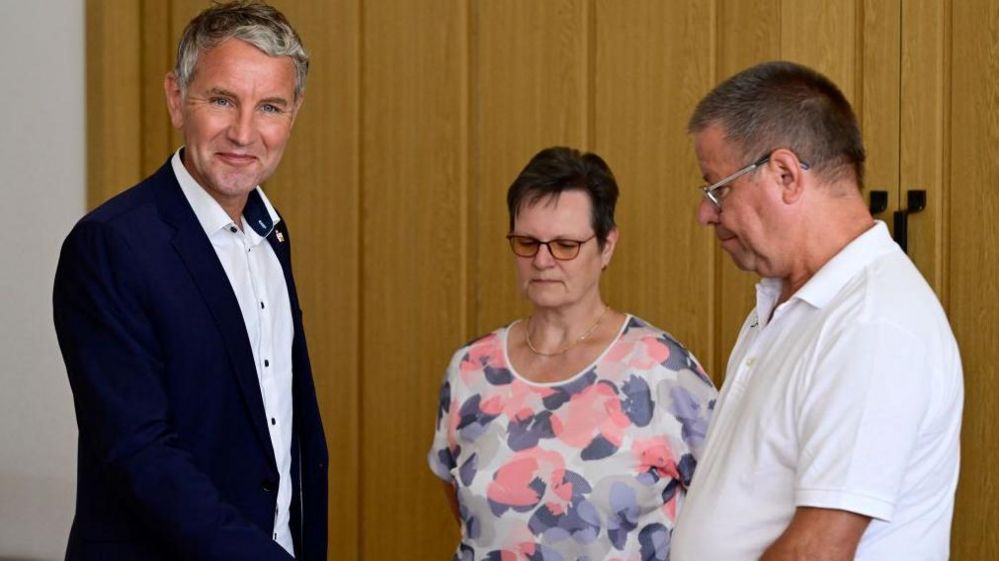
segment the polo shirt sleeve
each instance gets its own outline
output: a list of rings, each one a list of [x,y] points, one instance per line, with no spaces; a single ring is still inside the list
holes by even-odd
[[[891,522],[901,486],[917,444],[921,422],[928,410],[930,389],[929,374],[924,363],[925,352],[916,337],[904,327],[881,321],[864,321],[846,326],[837,333],[830,333],[814,352],[810,372],[793,391],[797,392],[797,432],[800,454],[797,474],[796,505],[844,510]]]

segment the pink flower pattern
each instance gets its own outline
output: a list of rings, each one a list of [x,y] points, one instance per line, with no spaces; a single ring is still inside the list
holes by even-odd
[[[579,559],[664,560],[668,554],[670,535],[680,502],[693,473],[717,392],[693,356],[669,335],[630,315],[617,338],[597,361],[575,377],[557,384],[535,384],[519,376],[508,364],[505,349],[508,328],[499,329],[456,351],[442,386],[434,442],[429,454],[430,467],[437,476],[457,486],[462,522],[462,539],[454,555],[454,561],[575,561]]]

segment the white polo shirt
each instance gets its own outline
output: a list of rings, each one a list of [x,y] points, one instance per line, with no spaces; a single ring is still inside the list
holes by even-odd
[[[239,304],[253,355],[279,478],[272,538],[294,557],[293,539],[290,529],[290,506],[292,495],[291,465],[292,421],[292,346],[294,329],[287,285],[282,267],[273,249],[266,239],[280,219],[261,189],[257,187],[250,194],[238,227],[214,198],[197,183],[184,166],[178,149],[170,162],[185,196],[216,252]]]
[[[958,348],[940,304],[922,277],[879,222],[830,260],[790,299],[774,309],[782,286],[778,279],[764,279],[757,287],[757,305],[743,326],[728,365],[726,377],[706,440],[706,447],[673,534],[672,561],[755,561],[785,530],[799,506],[842,509],[874,518],[860,541],[856,560],[946,560],[949,555],[949,538],[958,471],[963,382]]]

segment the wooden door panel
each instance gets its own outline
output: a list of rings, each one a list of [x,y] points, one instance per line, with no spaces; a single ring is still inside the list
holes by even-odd
[[[593,146],[606,159],[616,175],[621,192],[617,215],[621,235],[613,261],[605,275],[605,296],[611,305],[635,314],[668,331],[691,348],[713,375],[721,370],[714,361],[713,316],[714,263],[712,255],[714,240],[710,232],[696,224],[695,210],[701,194],[696,190],[700,175],[685,125],[696,103],[713,84],[711,51],[703,47],[714,38],[711,2],[667,3],[654,1],[605,1],[596,3],[596,39],[593,84],[595,116]]]
[[[362,556],[368,560],[449,558],[455,546],[454,522],[443,498],[440,484],[427,468],[426,455],[430,445],[443,365],[466,334],[468,182],[467,148],[468,21],[466,3],[458,1],[415,2],[392,0],[362,11],[361,196],[361,493],[360,524]]]
[[[943,236],[947,202],[944,168],[947,155],[944,145],[947,128],[946,102],[949,94],[949,77],[947,73],[948,35],[946,2],[921,2],[905,1],[902,6],[902,47],[900,96],[902,100],[900,120],[900,173],[897,209],[907,209],[907,192],[911,190],[927,191],[927,208],[908,218],[908,254],[938,295],[943,295],[945,281]]]
[[[267,185],[267,192],[292,228],[296,283],[302,307],[317,395],[323,416],[330,456],[329,550],[333,559],[360,559],[359,546],[361,407],[359,366],[360,308],[360,133],[360,14],[357,0],[310,2],[283,0],[276,4],[295,26],[312,58],[304,100],[280,168]]]
[[[475,59],[470,93],[473,107],[470,153],[473,174],[472,217],[469,223],[473,267],[468,271],[472,281],[469,324],[475,328],[469,337],[487,332],[530,312],[517,284],[512,254],[504,237],[508,232],[506,190],[532,156],[541,149],[553,145],[568,145],[585,150],[587,133],[589,13],[586,2],[579,0],[536,1],[520,0],[512,2],[479,1],[474,3],[473,35]]]
[[[886,221],[891,228],[891,212],[897,208],[898,200],[900,145],[901,24],[901,0],[865,0],[863,7],[863,31],[860,96],[854,105],[861,127],[867,158],[864,186],[864,197],[869,203],[871,190],[888,192],[888,206],[882,213],[876,214],[875,218]]]
[[[949,150],[946,247],[948,313],[961,350],[965,379],[965,411],[962,432],[962,461],[952,540],[952,558],[956,561],[974,561],[999,558],[999,534],[994,530],[999,523],[999,472],[995,469],[999,461],[999,402],[999,357],[997,353],[999,306],[999,226],[995,223],[999,210],[999,44],[999,4],[985,0],[952,2],[951,82]]]

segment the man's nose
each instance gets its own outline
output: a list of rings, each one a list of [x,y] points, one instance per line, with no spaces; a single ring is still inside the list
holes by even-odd
[[[227,135],[230,141],[238,145],[244,146],[249,144],[252,140],[254,132],[253,117],[253,111],[241,110],[230,124],[227,131]]]
[[[719,211],[718,207],[705,197],[702,197],[699,203],[696,213],[697,220],[700,225],[705,226],[713,225],[718,223]]]

